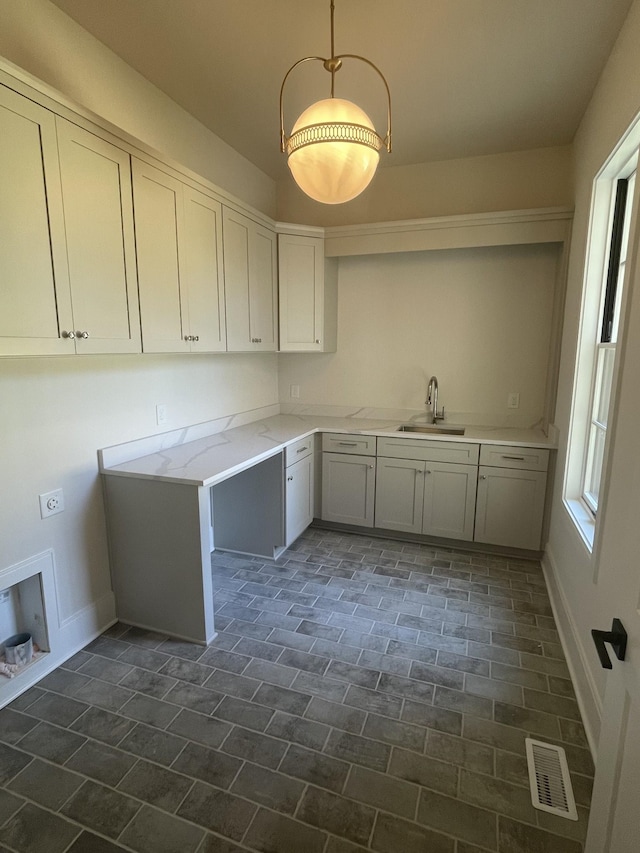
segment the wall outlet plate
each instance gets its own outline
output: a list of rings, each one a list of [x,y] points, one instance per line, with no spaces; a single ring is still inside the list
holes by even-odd
[[[61,512],[65,510],[63,490],[61,488],[50,492],[39,495],[40,509],[41,516],[43,519]]]
[[[515,409],[519,408],[520,399],[520,394],[517,392],[509,392],[507,400],[507,407],[511,409]]]
[[[10,589],[0,590],[0,605],[2,605],[10,600],[11,596],[11,592]]]
[[[168,419],[168,412],[166,404],[157,404],[156,407],[156,419],[157,425],[162,425],[167,423]]]

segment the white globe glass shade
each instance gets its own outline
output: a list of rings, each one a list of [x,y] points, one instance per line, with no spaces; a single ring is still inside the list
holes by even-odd
[[[364,111],[348,100],[331,98],[316,102],[302,113],[293,127],[290,139],[293,148],[288,158],[288,165],[297,184],[306,194],[315,200],[327,204],[340,204],[355,198],[369,185],[375,173],[379,160],[378,150],[382,143],[370,119]],[[312,127],[307,133],[310,139],[317,138],[296,148],[296,134]]]

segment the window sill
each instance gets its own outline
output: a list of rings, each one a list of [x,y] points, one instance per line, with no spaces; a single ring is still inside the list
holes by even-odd
[[[571,499],[565,498],[564,501],[565,506],[583,541],[590,553],[593,551],[593,545],[595,529],[595,520],[593,516],[579,499]]]

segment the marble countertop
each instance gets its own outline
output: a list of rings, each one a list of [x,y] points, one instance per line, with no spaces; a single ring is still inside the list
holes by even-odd
[[[556,444],[540,430],[499,427],[485,427],[465,426],[465,435],[428,435],[396,432],[401,421],[384,419],[278,414],[192,440],[185,440],[118,464],[105,464],[102,450],[100,454],[100,469],[103,474],[166,481],[206,487],[212,486],[279,453],[289,444],[317,432],[359,433],[380,436],[403,436],[408,439],[508,445],[554,449]]]

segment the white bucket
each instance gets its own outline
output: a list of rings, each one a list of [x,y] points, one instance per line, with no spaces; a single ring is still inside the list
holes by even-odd
[[[31,633],[22,633],[13,636],[5,641],[5,657],[7,663],[22,666],[30,662],[33,656],[33,645]]]

